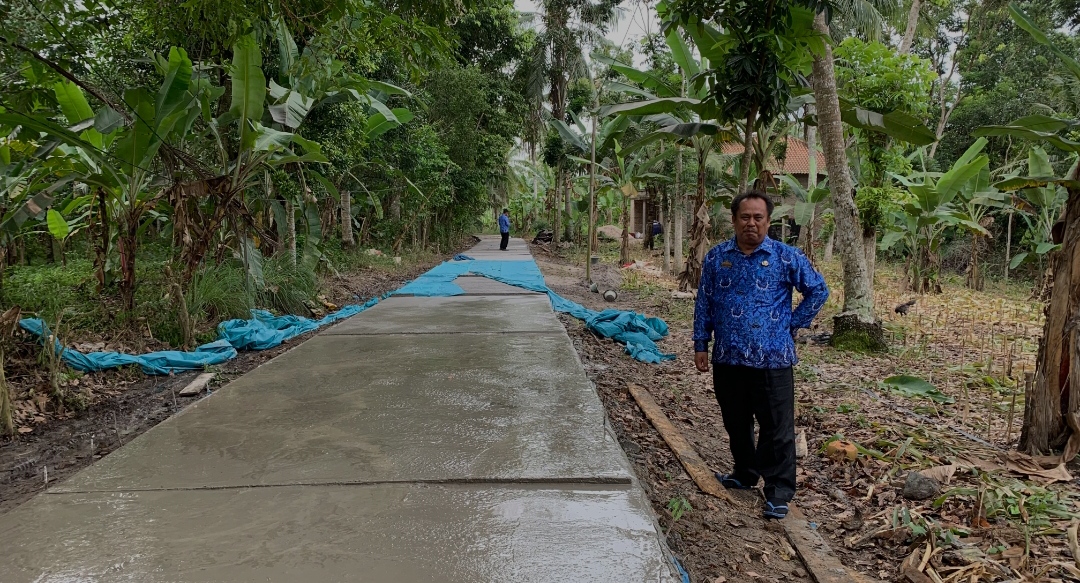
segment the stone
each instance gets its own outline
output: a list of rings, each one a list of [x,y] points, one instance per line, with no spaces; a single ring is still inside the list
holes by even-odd
[[[800,429],[796,436],[796,458],[802,458],[808,456],[808,446],[804,428]]]
[[[908,472],[903,489],[902,494],[905,499],[916,501],[930,499],[939,495],[941,491],[940,483],[935,479],[924,476],[917,471]]]
[[[858,450],[853,443],[839,440],[829,443],[826,449],[827,456],[835,461],[853,461],[857,458]]]

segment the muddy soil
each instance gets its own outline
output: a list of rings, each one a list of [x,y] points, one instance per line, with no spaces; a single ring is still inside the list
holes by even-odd
[[[65,390],[77,392],[86,405],[81,411],[59,411],[44,398],[45,392],[37,389],[38,398],[16,401],[18,434],[0,439],[0,514],[14,508],[45,489],[46,485],[66,478],[116,449],[205,395],[184,398],[175,395],[199,374],[192,372],[166,377],[148,377],[133,369],[81,375],[65,382]],[[335,305],[362,302],[396,289],[440,262],[453,257],[451,253],[411,265],[370,268],[359,272],[328,277],[323,284],[323,299]],[[219,373],[209,386],[210,392],[314,336],[313,331],[267,351],[242,352],[237,358],[212,369]],[[44,373],[36,361],[38,350],[27,340],[8,356],[6,364],[12,386],[27,384],[41,386]]]

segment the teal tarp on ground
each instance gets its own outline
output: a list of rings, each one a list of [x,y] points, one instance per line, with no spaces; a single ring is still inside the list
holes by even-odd
[[[60,353],[64,363],[76,370],[83,372],[93,372],[126,366],[137,365],[148,375],[166,375],[170,373],[191,370],[198,370],[208,366],[220,364],[236,357],[237,351],[227,340],[220,340],[200,346],[193,352],[173,351],[164,351],[135,355],[131,355],[114,352],[96,352],[85,354],[73,349],[64,348],[58,340],[54,339],[55,350]],[[41,319],[22,319],[19,326],[40,338],[51,337],[52,333]]]
[[[131,355],[115,352],[97,352],[86,354],[64,347],[58,340],[54,340],[56,350],[68,366],[82,372],[94,372],[137,364],[147,375],[166,375],[172,373],[202,369],[206,367],[223,363],[237,356],[237,350],[263,350],[277,346],[292,338],[357,314],[376,304],[380,298],[374,298],[364,304],[347,306],[319,320],[315,320],[291,315],[276,317],[264,310],[252,310],[252,320],[230,320],[219,324],[219,340],[200,346],[191,352],[177,351],[162,351],[136,355]],[[19,324],[23,329],[41,338],[51,336],[51,332],[41,319],[22,319]]]
[[[597,313],[560,296],[548,288],[536,263],[531,260],[509,261],[469,260],[465,259],[440,264],[392,294],[436,297],[460,295],[466,293],[452,281],[465,273],[481,275],[506,284],[547,294],[554,309],[584,321],[588,328],[602,336],[611,338],[625,345],[627,354],[640,361],[654,363],[675,359],[675,355],[662,353],[654,342],[668,335],[668,326],[659,318],[648,318],[634,312],[609,309]],[[116,352],[97,352],[86,354],[65,347],[57,340],[53,340],[56,350],[68,366],[83,373],[137,365],[148,375],[160,375],[200,369],[222,363],[236,357],[238,350],[263,350],[275,347],[295,337],[360,313],[376,304],[380,298],[374,298],[363,304],[347,306],[317,321],[295,315],[275,316],[263,310],[253,310],[251,319],[225,321],[218,325],[219,340],[200,346],[193,351],[162,351],[136,355],[129,355]],[[29,318],[20,321],[20,327],[40,338],[51,337],[51,332],[41,319]]]
[[[452,282],[458,277],[467,273],[484,276],[509,285],[547,294],[555,311],[566,313],[585,322],[587,328],[602,336],[611,338],[625,345],[627,354],[640,361],[654,363],[675,359],[675,355],[661,352],[655,342],[667,336],[668,330],[666,323],[657,318],[648,318],[635,312],[610,309],[597,312],[560,296],[548,288],[536,262],[531,260],[511,261],[473,260],[465,261],[444,262],[398,290],[393,294],[432,297],[461,295],[466,292]]]

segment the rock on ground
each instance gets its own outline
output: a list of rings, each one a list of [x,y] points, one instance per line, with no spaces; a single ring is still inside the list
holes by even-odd
[[[903,497],[909,500],[924,500],[936,497],[940,494],[941,490],[940,483],[935,479],[924,476],[918,472],[913,471],[908,473],[902,493]]]

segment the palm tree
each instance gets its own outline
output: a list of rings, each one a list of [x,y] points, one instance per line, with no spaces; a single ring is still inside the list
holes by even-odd
[[[836,241],[843,265],[844,289],[844,302],[842,312],[834,318],[833,342],[841,346],[846,339],[856,336],[870,340],[866,348],[884,349],[886,345],[881,324],[874,312],[873,287],[862,242],[858,236],[862,232],[854,199],[854,187],[848,163],[831,47],[826,43],[823,53],[813,58],[813,81],[818,119],[818,132],[827,166],[833,200]],[[880,34],[884,19],[878,7],[897,6],[896,0],[842,0],[836,4],[835,14],[838,21],[862,30],[865,35],[872,38]],[[815,29],[822,34],[831,35],[831,30],[824,14],[818,13],[814,23]]]
[[[543,0],[539,2],[540,14],[527,15],[530,20],[539,16],[540,22],[532,49],[522,65],[527,82],[526,93],[540,113],[546,94],[551,118],[565,122],[571,82],[589,77],[585,48],[602,42],[604,35],[616,21],[621,0]],[[565,191],[565,215],[570,216],[571,198],[568,187]],[[558,210],[561,197],[558,186],[567,181],[557,180],[555,192],[555,205]],[[567,222],[566,237],[570,236],[570,226]],[[557,224],[553,230],[558,238],[559,230]],[[561,168],[558,174],[563,177]]]

